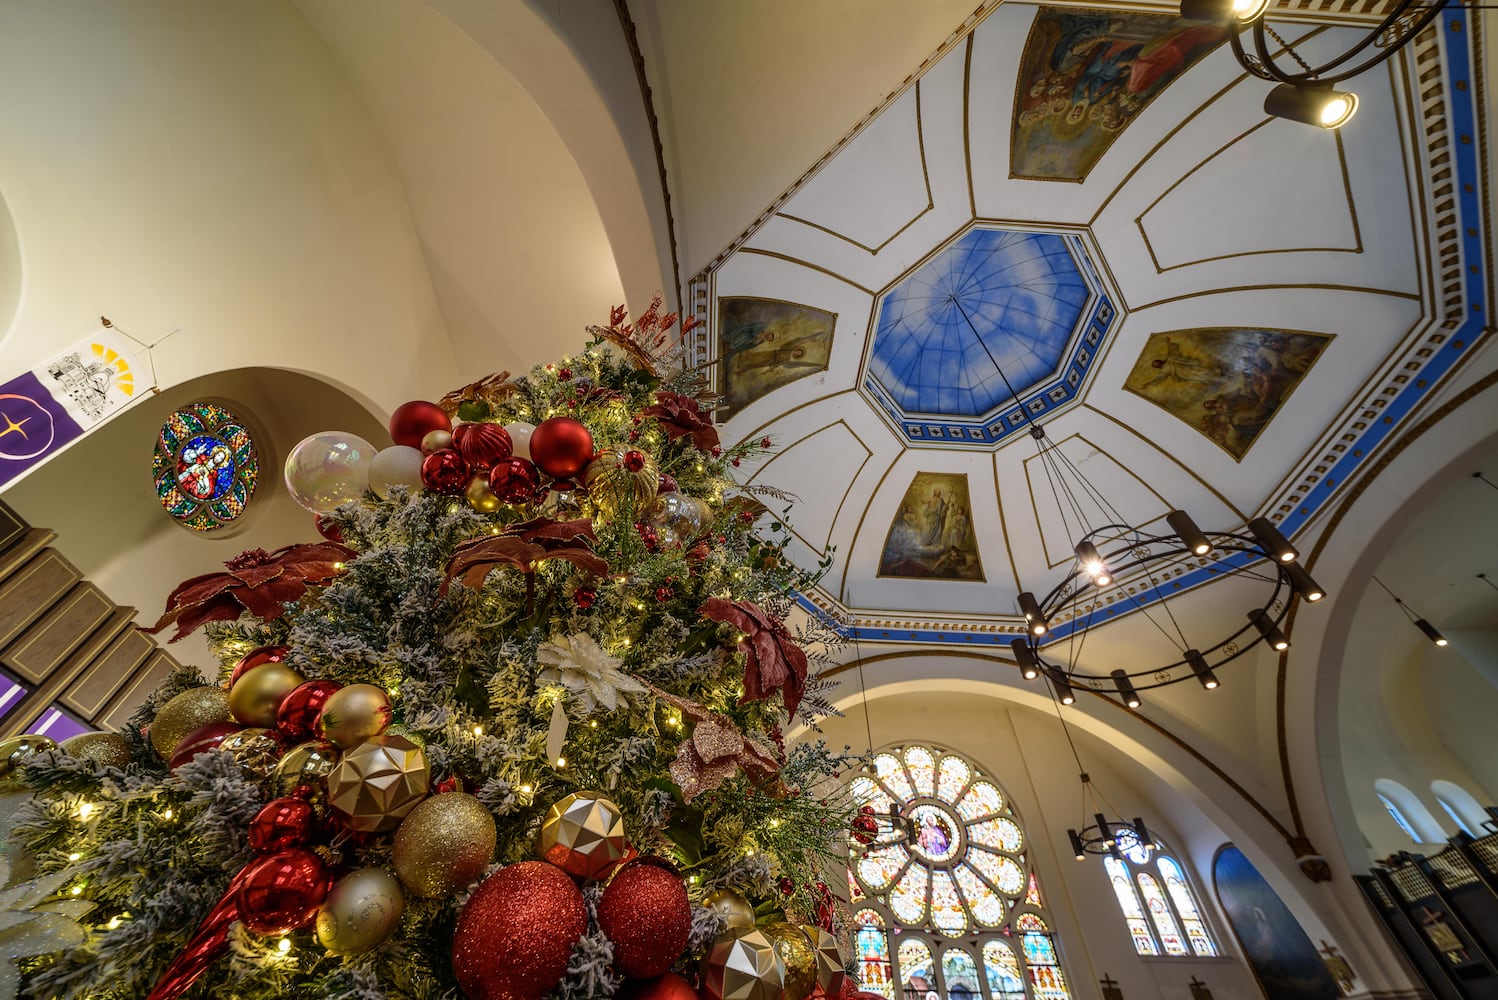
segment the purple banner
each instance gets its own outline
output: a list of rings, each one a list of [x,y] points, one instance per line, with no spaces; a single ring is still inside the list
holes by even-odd
[[[33,373],[27,372],[0,385],[0,487],[5,485],[33,466],[40,463],[82,435],[83,429],[48,391]]]

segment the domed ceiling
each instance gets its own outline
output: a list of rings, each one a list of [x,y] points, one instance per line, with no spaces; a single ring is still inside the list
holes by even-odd
[[[1429,406],[1484,332],[1485,245],[1464,13],[1453,10],[1395,61],[1351,82],[1361,101],[1353,122],[1334,133],[1264,115],[1265,84],[1240,70],[1220,29],[1161,14],[1003,3],[958,33],[875,114],[854,129],[690,283],[691,303],[705,325],[699,348],[716,361],[728,440],[770,435],[778,446],[751,479],[796,494],[794,556],[809,565],[831,551],[834,566],[807,601],[846,617],[861,640],[999,645],[1017,634],[1016,593],[1051,589],[1071,565],[1068,516],[1037,457],[1032,421],[1132,525],[1155,524],[1179,506],[1205,528],[1230,531],[1263,513],[1293,536],[1316,530],[1335,498],[1401,426]],[[1190,613],[1241,628],[1240,581],[1217,583],[1221,568],[1201,559],[1172,570]],[[1150,597],[1127,580],[1100,597],[1127,642],[1150,630],[1130,613]],[[1277,26],[1312,57],[1360,36],[1351,30],[1291,20]]]

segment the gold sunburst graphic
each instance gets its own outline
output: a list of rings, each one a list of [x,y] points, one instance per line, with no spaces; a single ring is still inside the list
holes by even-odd
[[[135,389],[134,378],[129,365],[125,358],[116,351],[104,345],[95,343],[91,345],[94,356],[99,359],[107,366],[115,370],[114,383],[126,396],[133,396]]]

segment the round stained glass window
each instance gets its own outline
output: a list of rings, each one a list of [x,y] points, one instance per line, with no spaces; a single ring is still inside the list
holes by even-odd
[[[252,437],[240,419],[229,410],[215,403],[198,402],[174,411],[162,427],[155,446],[152,471],[158,497],[169,515],[192,530],[209,531],[224,527],[240,517],[253,496],[259,476],[259,463]]]

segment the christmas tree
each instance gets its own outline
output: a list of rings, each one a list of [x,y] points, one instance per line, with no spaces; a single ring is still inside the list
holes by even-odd
[[[838,775],[859,761],[816,741],[785,745],[784,727],[831,711],[818,670],[839,638],[835,624],[794,610],[794,596],[816,580],[784,559],[786,496],[739,485],[733,469],[771,446],[768,439],[724,447],[711,418],[705,374],[684,364],[680,337],[657,303],[632,325],[619,309],[580,354],[513,379],[503,372],[441,398],[404,404],[391,419],[392,446],[379,450],[349,434],[314,435],[291,452],[285,478],[294,498],[316,512],[321,541],[247,552],[175,590],[157,630],[205,628],[222,665],[215,683],[186,668],[155,692],[122,732],[82,735],[55,749],[35,736],[12,748],[13,776],[35,792],[14,825],[13,846],[39,873],[24,901],[51,936],[12,947],[0,972],[34,997],[449,998],[524,1000],[630,997],[719,1000],[795,1000],[846,993],[834,900],[824,881],[845,862],[852,810]]]

